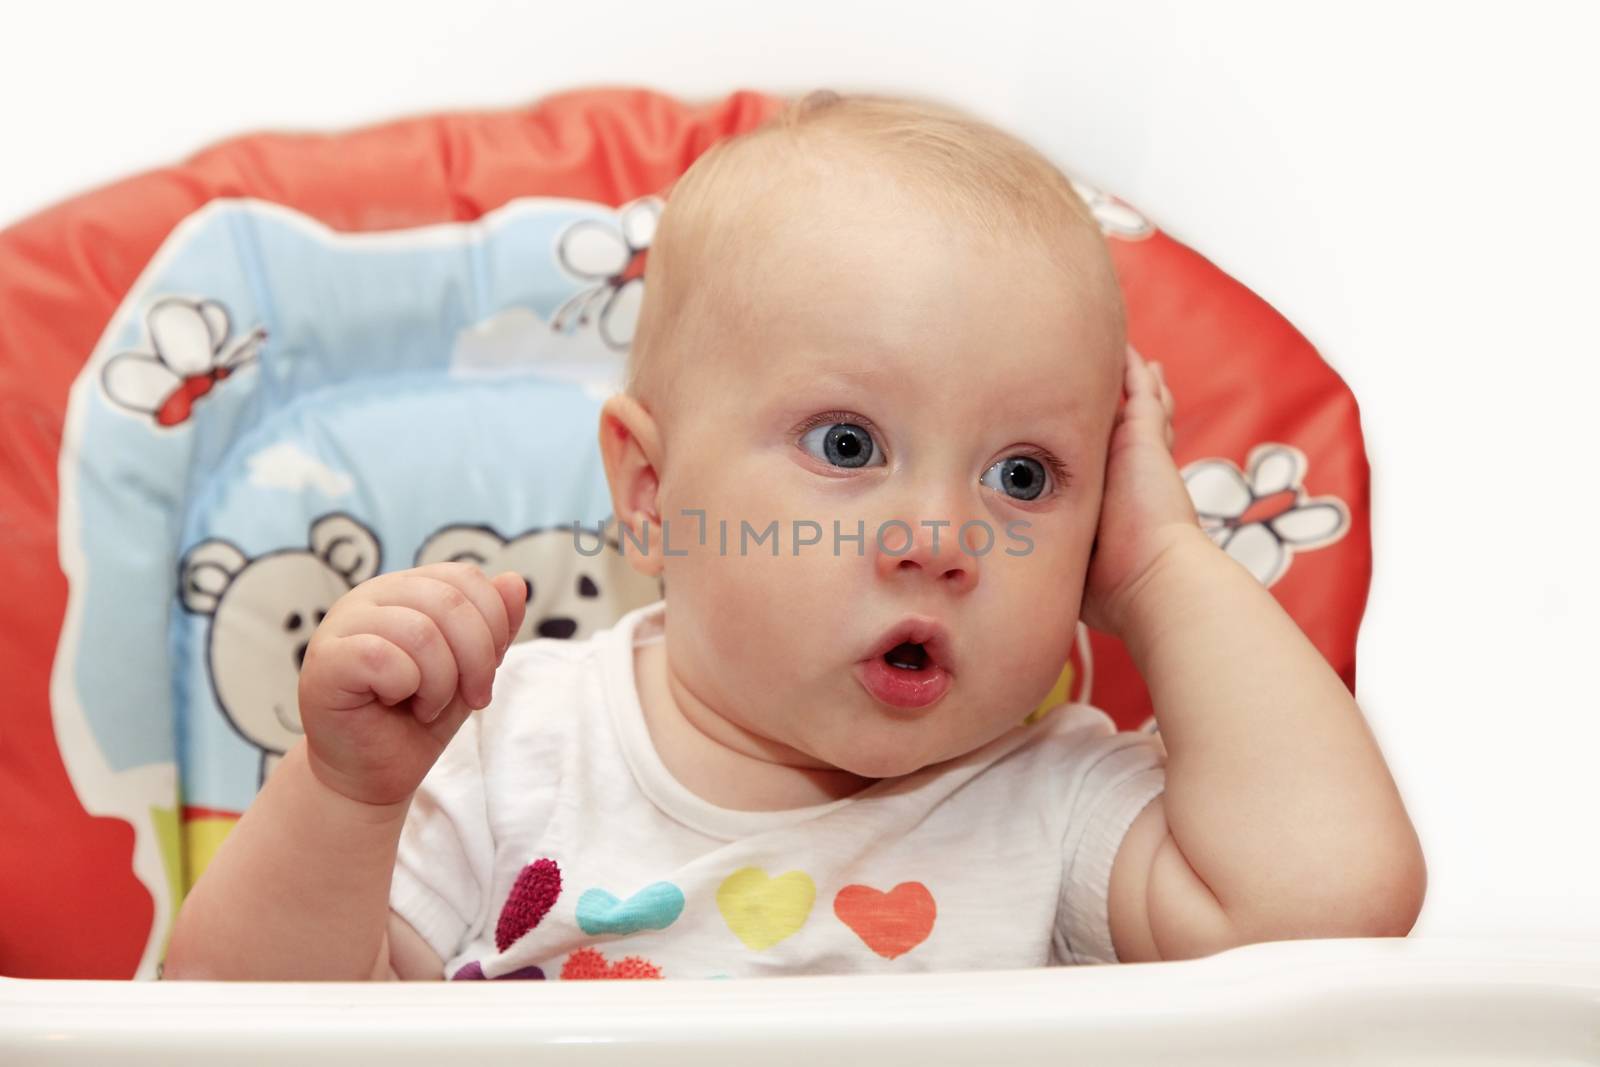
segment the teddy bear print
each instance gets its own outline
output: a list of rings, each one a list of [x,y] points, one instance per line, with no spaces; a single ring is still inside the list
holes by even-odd
[[[316,519],[310,527],[307,548],[281,549],[250,558],[230,542],[215,538],[197,544],[184,555],[179,568],[180,597],[185,610],[211,618],[207,636],[207,666],[216,701],[234,730],[263,753],[259,781],[264,782],[278,760],[303,734],[298,705],[298,675],[313,631],[337,597],[378,572],[381,554],[377,536],[363,524],[345,513],[332,513]]]
[[[460,560],[473,563],[491,575],[510,570],[522,575],[527,591],[528,612],[514,642],[537,638],[582,639],[608,627],[627,612],[660,599],[660,583],[635,571],[623,556],[615,539],[607,536],[604,548],[598,548],[597,534],[585,527],[579,542],[571,525],[531,529],[508,539],[489,526],[460,524],[443,527],[426,540],[416,554],[417,566]]]

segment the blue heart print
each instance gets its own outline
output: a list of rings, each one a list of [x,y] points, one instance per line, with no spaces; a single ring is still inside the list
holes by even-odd
[[[626,935],[644,929],[664,929],[672,924],[682,912],[685,902],[684,894],[672,883],[659,882],[646,887],[624,901],[604,889],[592,888],[581,895],[577,907],[577,920],[584,932],[591,935],[606,934]]]

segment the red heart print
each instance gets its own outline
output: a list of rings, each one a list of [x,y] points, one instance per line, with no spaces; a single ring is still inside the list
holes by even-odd
[[[904,882],[887,893],[865,885],[853,884],[839,890],[834,902],[835,914],[857,934],[870,949],[884,958],[893,959],[908,952],[924,941],[932,931],[936,916],[935,900],[928,889],[920,882]]]
[[[658,966],[639,956],[628,956],[614,963],[608,963],[601,952],[591,947],[574,951],[562,967],[561,976],[562,980],[607,979],[661,979],[663,974]]]
[[[495,933],[495,942],[500,951],[504,951],[524,934],[539,924],[559,897],[562,883],[560,869],[554,860],[542,858],[522,868],[514,884],[499,918]]]

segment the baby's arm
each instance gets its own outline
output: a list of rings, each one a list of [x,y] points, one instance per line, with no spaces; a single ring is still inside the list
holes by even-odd
[[[365,805],[327,788],[309,768],[303,741],[286,755],[186,899],[173,934],[162,975],[170,979],[356,979],[390,977],[386,935],[389,887],[400,832],[409,804]]]
[[[287,753],[188,896],[175,925],[164,969],[164,977],[211,979],[357,979],[439,976],[443,961],[387,905],[400,834],[414,791],[469,713],[488,704],[493,676],[525,611],[525,585],[517,575],[501,575],[492,583],[469,564],[441,564],[374,578],[336,602],[309,644],[300,681],[300,707],[307,738]]]
[[[1427,876],[1419,842],[1375,739],[1345,685],[1267,590],[1201,532],[1169,452],[1171,395],[1158,375],[1131,354],[1127,374],[1128,401],[1109,463],[1100,545],[1108,550],[1091,582],[1098,625],[1121,636],[1149,688],[1167,756],[1165,794],[1153,801],[1131,826],[1112,869],[1109,906],[1113,941],[1123,961],[1190,958],[1257,941],[1305,938],[1401,936],[1408,932],[1420,911]]]

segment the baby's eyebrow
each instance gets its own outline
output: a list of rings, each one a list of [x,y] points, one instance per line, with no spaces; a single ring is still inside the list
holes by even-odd
[[[786,388],[799,388],[809,386],[818,386],[839,385],[854,388],[873,384],[892,377],[894,373],[886,368],[840,369],[806,373],[785,375],[782,382]]]
[[[799,404],[803,399],[808,404],[818,399],[818,394],[840,389],[858,393],[866,393],[885,384],[902,380],[905,374],[896,367],[880,365],[854,368],[831,368],[803,373],[786,373],[779,376],[777,394],[783,397],[785,404]],[[1081,419],[1084,409],[1081,398],[1073,395],[1064,403],[1043,393],[1027,393],[1016,399],[1006,412],[1007,419],[1020,426],[1028,424],[1043,424],[1058,428],[1062,422],[1074,423]]]

